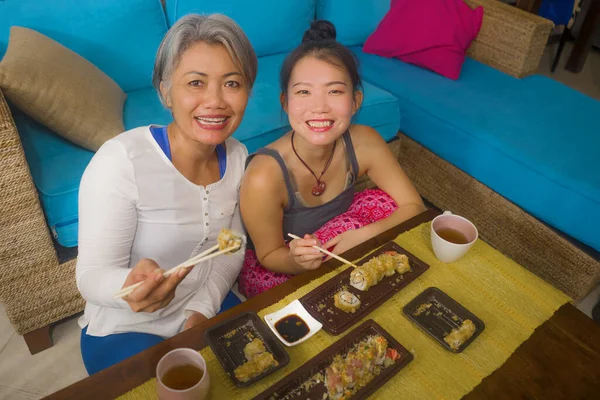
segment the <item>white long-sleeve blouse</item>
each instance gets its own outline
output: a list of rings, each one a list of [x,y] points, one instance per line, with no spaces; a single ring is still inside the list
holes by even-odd
[[[106,142],[94,156],[86,169],[81,181],[79,195],[79,252],[76,270],[77,285],[86,302],[85,312],[78,322],[81,327],[87,326],[87,334],[97,336],[128,332],[141,332],[170,337],[181,331],[187,317],[195,310],[210,318],[217,313],[224,298],[237,278],[243,262],[244,249],[230,255],[222,255],[197,265],[177,287],[173,301],[165,308],[153,313],[133,312],[124,300],[115,300],[112,296],[121,289],[130,270],[143,258],[153,259],[162,269],[167,270],[216,244],[217,236],[221,228],[229,228],[239,232],[243,229],[238,205],[239,187],[247,154],[245,146],[231,137],[225,142],[227,162],[224,176],[218,181],[205,187],[192,183],[177,170],[153,138],[149,127],[141,127],[126,132]]]

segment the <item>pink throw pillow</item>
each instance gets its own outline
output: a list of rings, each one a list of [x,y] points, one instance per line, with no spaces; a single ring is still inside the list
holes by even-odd
[[[479,32],[483,17],[483,8],[479,7],[473,10],[461,0],[392,0],[390,9],[378,26],[374,33],[370,35],[363,47],[364,52],[387,57],[394,57],[406,62],[429,69],[451,79],[458,79],[465,57],[466,51]]]

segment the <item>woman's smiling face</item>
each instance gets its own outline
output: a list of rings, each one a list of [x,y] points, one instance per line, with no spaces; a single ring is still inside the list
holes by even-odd
[[[350,125],[352,117],[358,108],[351,80],[346,70],[330,63],[311,56],[306,56],[297,62],[292,71],[288,86],[287,97],[283,99],[285,109],[288,115],[290,124],[293,130],[307,141],[315,145],[324,145],[332,143],[344,133]]]
[[[240,71],[236,66],[225,47],[219,44],[213,45],[202,42],[198,42],[183,53],[176,68],[173,72],[169,88],[161,83],[161,90],[172,113],[175,124],[180,133],[195,141],[210,145],[216,145],[222,143],[235,132],[243,118],[249,95],[249,88]]]

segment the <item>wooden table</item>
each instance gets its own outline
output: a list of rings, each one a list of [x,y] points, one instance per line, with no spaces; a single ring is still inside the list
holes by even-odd
[[[547,321],[534,332],[499,369],[486,378],[465,399],[598,399],[600,392],[600,327],[573,306],[568,304],[562,307]],[[336,260],[331,260],[317,270],[300,275],[205,322],[141,353],[51,395],[48,399],[108,399],[121,395],[154,377],[156,366],[160,358],[170,350],[180,347],[188,347],[200,350],[206,346],[204,331],[215,324],[246,311],[257,312],[279,300],[316,278],[328,273],[341,264]],[[430,210],[349,251],[344,255],[349,259],[356,259],[371,249],[384,244],[393,239],[399,234],[432,219],[440,213]]]

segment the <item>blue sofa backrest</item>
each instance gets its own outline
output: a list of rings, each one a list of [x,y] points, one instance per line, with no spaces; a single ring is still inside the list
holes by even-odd
[[[173,25],[176,20],[189,13],[209,14],[214,13],[223,13],[237,22],[248,37],[253,46],[257,56],[263,56],[291,51],[300,43],[304,32],[309,26],[315,15],[315,6],[316,0],[221,0],[217,1],[197,0],[166,0],[166,9],[169,26]]]
[[[336,28],[338,41],[347,46],[362,45],[366,40],[370,34],[374,32],[380,22],[390,8],[391,0],[317,0],[316,19],[322,19],[331,21]],[[424,1],[422,0],[413,0],[416,1]]]
[[[23,26],[37,31],[68,47],[94,64],[119,84],[125,92],[151,85],[151,77],[156,51],[167,29],[166,19],[159,0],[6,0],[0,2],[0,58],[4,56],[8,45],[10,26]]]

